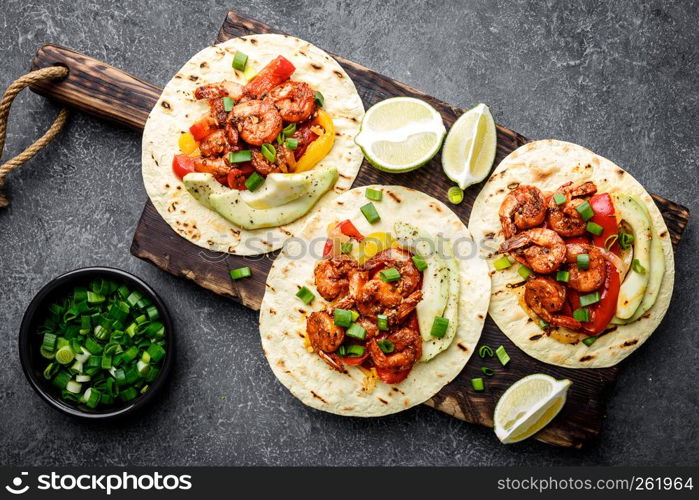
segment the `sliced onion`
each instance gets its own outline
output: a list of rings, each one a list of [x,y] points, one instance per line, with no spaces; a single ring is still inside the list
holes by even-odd
[[[618,256],[610,251],[600,247],[597,248],[603,256],[606,259],[612,264],[613,264],[619,273],[623,273],[624,267],[622,259]]]

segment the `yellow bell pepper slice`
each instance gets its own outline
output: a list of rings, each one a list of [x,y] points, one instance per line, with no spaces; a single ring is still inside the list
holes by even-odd
[[[371,258],[386,249],[391,248],[395,241],[391,234],[386,232],[375,232],[368,235],[358,244],[355,251],[353,248],[353,256],[357,259],[360,264],[363,264]]]
[[[295,172],[303,172],[311,169],[329,153],[333,146],[335,138],[335,129],[331,117],[322,109],[318,109],[316,117],[312,123],[320,127],[325,131],[316,140],[309,144],[306,150],[296,163]]]
[[[189,155],[194,152],[198,148],[198,144],[191,133],[187,132],[183,132],[180,136],[178,140],[178,145],[182,153]]]

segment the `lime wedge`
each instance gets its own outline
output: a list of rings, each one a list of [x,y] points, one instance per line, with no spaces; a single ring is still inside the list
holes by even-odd
[[[355,138],[355,143],[361,148],[364,155],[373,166],[380,170],[390,172],[406,172],[418,168],[431,160],[439,150],[446,132],[441,116],[432,106],[419,99],[407,97],[397,97],[384,100],[371,107],[365,114],[358,134]]]
[[[496,152],[496,127],[492,116],[486,104],[479,104],[459,117],[449,131],[445,141],[442,153],[442,164],[445,174],[462,189],[482,181],[488,174],[493,164]]]
[[[501,397],[496,406],[494,414],[494,429],[497,436],[503,444],[519,442],[533,435],[545,427],[559,412],[565,404],[568,389],[572,383],[569,379],[557,380],[546,374],[534,374],[522,378],[510,387]]]

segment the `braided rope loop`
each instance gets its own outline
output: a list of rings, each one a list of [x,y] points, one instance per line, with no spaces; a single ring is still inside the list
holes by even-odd
[[[67,77],[69,70],[64,66],[52,66],[30,72],[19,78],[9,86],[0,101],[0,159],[4,149],[10,107],[16,96],[26,87],[43,80]],[[0,207],[5,207],[10,203],[1,191],[4,186],[6,176],[13,170],[29,160],[48,144],[57,135],[67,122],[68,114],[67,109],[62,109],[57,116],[48,130],[38,139],[23,151],[0,166]]]

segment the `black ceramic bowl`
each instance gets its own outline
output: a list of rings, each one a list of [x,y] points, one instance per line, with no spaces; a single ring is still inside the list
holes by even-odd
[[[19,337],[19,351],[22,367],[26,377],[36,392],[50,405],[61,412],[77,417],[94,420],[110,419],[132,413],[146,405],[163,386],[172,368],[174,357],[174,337],[172,320],[165,304],[151,287],[139,278],[119,269],[103,267],[89,267],[71,271],[52,280],[39,291],[26,310],[21,325]],[[151,383],[147,391],[128,403],[117,403],[107,408],[91,409],[81,404],[73,404],[63,401],[60,397],[60,391],[43,377],[43,370],[48,362],[39,352],[42,336],[35,333],[45,319],[50,304],[71,294],[74,287],[80,285],[86,286],[90,281],[97,278],[104,278],[124,283],[131,288],[139,291],[156,305],[160,313],[160,321],[165,325],[166,353],[159,376]]]

